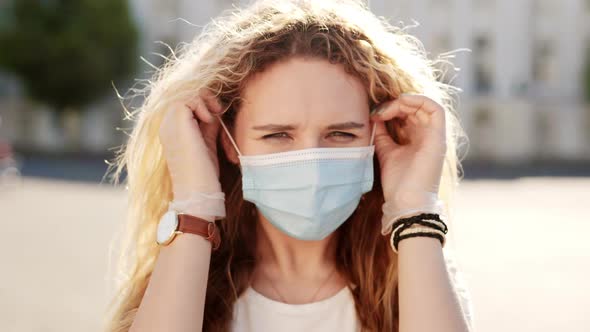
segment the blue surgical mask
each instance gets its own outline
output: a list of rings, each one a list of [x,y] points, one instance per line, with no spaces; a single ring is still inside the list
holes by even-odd
[[[242,177],[243,199],[255,204],[264,217],[285,234],[301,240],[321,240],[328,236],[347,220],[357,207],[363,194],[371,190],[373,185],[373,165],[375,124],[373,127],[369,146],[361,147],[329,148],[311,148],[275,153],[245,156],[241,154],[225,125],[221,122],[223,127],[239,155]]]

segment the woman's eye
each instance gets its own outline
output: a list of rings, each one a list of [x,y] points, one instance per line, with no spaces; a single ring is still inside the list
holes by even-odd
[[[345,132],[341,132],[335,131],[337,132],[331,132],[330,135],[341,138],[347,139],[351,138],[355,138],[356,136],[356,135],[349,133]]]
[[[287,138],[289,137],[287,133],[283,132],[279,132],[281,133],[276,133],[263,136],[262,138],[265,139],[272,138],[276,138],[280,139]]]
[[[328,136],[336,137],[338,139],[351,139],[356,137],[356,135],[350,133],[344,132],[335,131],[328,134]],[[272,138],[277,139],[286,139],[290,138],[289,134],[284,132],[280,132],[280,133],[269,134],[262,137],[264,139],[268,139]]]

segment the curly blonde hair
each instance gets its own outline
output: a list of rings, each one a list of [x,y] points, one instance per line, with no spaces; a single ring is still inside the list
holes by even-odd
[[[127,118],[136,121],[127,143],[121,147],[109,169],[115,169],[114,182],[118,183],[123,170],[127,169],[128,212],[118,269],[124,276],[106,318],[106,331],[128,331],[147,287],[159,250],[155,240],[157,223],[165,212],[172,197],[171,182],[158,136],[158,129],[165,112],[178,100],[185,100],[199,91],[207,89],[217,97],[226,110],[223,116],[227,127],[232,129],[236,113],[240,108],[240,96],[249,77],[273,64],[295,56],[318,58],[343,66],[348,73],[360,79],[368,92],[371,110],[378,103],[394,98],[404,92],[424,94],[438,102],[444,107],[447,120],[447,150],[439,195],[444,202],[449,220],[452,195],[459,180],[460,161],[457,155],[457,142],[465,136],[453,107],[453,93],[459,90],[440,80],[443,73],[438,64],[450,62],[441,57],[429,60],[422,44],[401,27],[391,26],[385,18],[374,16],[363,2],[351,0],[330,1],[260,0],[245,8],[231,8],[211,21],[193,41],[179,46],[148,82],[143,90],[135,90],[146,94],[143,104],[132,112],[125,111]],[[337,265],[340,271],[357,288],[351,289],[363,331],[398,331],[397,256],[380,233],[383,198],[381,189],[379,163],[375,162],[375,183],[371,192],[367,193],[352,216],[340,227]],[[240,170],[237,165],[230,163],[219,144],[218,153],[222,188],[226,195],[227,217],[218,221],[223,239],[222,248],[212,253],[208,282],[203,327],[204,331],[229,331],[235,301],[248,286],[255,263],[254,205],[242,199]],[[393,138],[402,145],[404,140],[397,127],[390,123],[389,129]]]

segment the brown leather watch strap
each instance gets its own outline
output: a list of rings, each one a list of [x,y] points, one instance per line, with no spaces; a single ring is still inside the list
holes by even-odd
[[[216,250],[219,248],[221,240],[218,228],[215,222],[210,222],[204,219],[194,216],[187,214],[178,214],[178,231],[185,233],[188,233],[200,235],[204,237],[212,243],[212,249]]]

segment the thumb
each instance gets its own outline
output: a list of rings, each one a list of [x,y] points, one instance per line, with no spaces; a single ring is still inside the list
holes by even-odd
[[[388,132],[383,121],[376,121],[376,125],[374,142],[375,146],[375,151],[379,160],[381,161],[385,160],[386,155],[398,146],[394,141]]]
[[[203,138],[205,143],[212,151],[216,151],[217,143],[217,138],[219,131],[220,125],[220,121],[218,117],[213,117],[213,120],[209,123],[202,123],[201,130]]]

